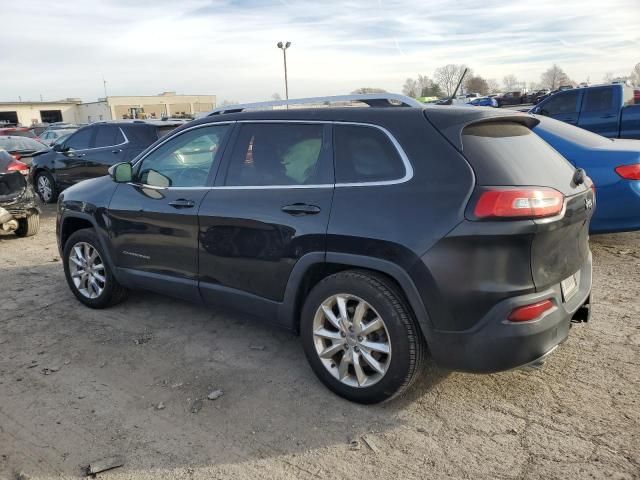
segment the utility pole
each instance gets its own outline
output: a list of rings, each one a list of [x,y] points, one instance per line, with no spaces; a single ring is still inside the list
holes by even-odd
[[[284,63],[285,88],[285,96],[288,103],[289,98],[288,89],[287,66],[286,54],[286,50],[291,46],[291,42],[287,41],[286,43],[280,42],[278,42],[277,47],[281,49],[282,49],[283,53]],[[288,109],[288,105],[287,103],[287,107]]]
[[[107,82],[104,77],[103,75],[103,83],[105,99],[106,101],[107,95],[107,85],[106,87]]]

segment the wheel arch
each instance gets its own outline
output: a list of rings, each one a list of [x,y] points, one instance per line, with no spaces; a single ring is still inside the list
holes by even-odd
[[[346,253],[307,254],[297,262],[290,276],[286,289],[280,313],[282,323],[290,326],[294,331],[299,332],[300,314],[306,296],[318,282],[330,275],[342,271],[354,269],[365,270],[381,275],[388,279],[404,297],[416,318],[423,336],[428,342],[431,337],[431,320],[413,281],[405,270],[396,264],[378,258]]]
[[[92,228],[95,232],[99,243],[104,253],[105,258],[115,275],[114,264],[111,255],[111,251],[108,247],[107,243],[101,234],[101,230],[98,226],[95,218],[90,215],[76,212],[65,215],[61,218],[59,228],[58,243],[61,257],[64,251],[65,244],[73,233],[86,228]]]

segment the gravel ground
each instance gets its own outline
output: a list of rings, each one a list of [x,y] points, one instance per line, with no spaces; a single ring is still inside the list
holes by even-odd
[[[109,455],[124,455],[124,466],[97,475],[108,479],[185,478],[300,479],[323,478],[501,478],[505,479],[640,478],[640,233],[599,236],[592,239],[594,258],[594,302],[592,322],[572,328],[569,340],[556,351],[542,370],[533,372],[514,371],[491,375],[456,374],[432,367],[406,396],[381,406],[359,406],[336,397],[317,381],[306,362],[298,339],[285,331],[267,327],[248,318],[148,293],[134,293],[127,302],[109,310],[95,311],[80,306],[66,286],[55,242],[53,208],[46,207],[40,234],[33,238],[0,237],[0,478],[74,478],[82,475],[81,467]],[[216,400],[207,400],[207,393],[220,388],[225,394]]]

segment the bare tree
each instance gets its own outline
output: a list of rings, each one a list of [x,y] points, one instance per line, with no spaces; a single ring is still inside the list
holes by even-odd
[[[277,101],[282,100],[282,98],[280,94],[276,92],[271,95],[272,100]]]
[[[495,79],[492,78],[487,80],[487,84],[489,93],[493,94],[501,92],[500,91],[500,87],[499,82]]]
[[[373,87],[362,87],[350,92],[353,94],[362,94],[381,93],[386,93],[386,90],[381,88]]]
[[[503,82],[504,86],[507,91],[513,90],[517,88],[519,84],[519,82],[517,78],[514,74],[510,74],[503,77]]]
[[[485,79],[480,76],[471,76],[467,77],[464,83],[466,92],[478,93],[482,95],[487,95],[489,92],[489,87],[488,83]]]
[[[560,86],[565,85],[573,84],[573,83],[568,76],[557,64],[553,64],[550,68],[541,75],[541,83],[547,88],[551,90],[557,90]]]
[[[407,78],[403,86],[402,90],[403,94],[414,98],[420,95],[420,92],[418,88],[418,83],[415,79]]]
[[[224,106],[235,105],[239,103],[237,100],[229,100],[225,99],[218,105],[222,107]]]
[[[639,63],[634,66],[634,67],[629,77],[630,81],[636,86],[640,87],[640,63]]]
[[[434,77],[436,82],[448,96],[452,95],[462,74],[467,67],[464,65],[449,64],[442,67],[437,68],[434,73]],[[467,75],[472,75],[472,71],[468,71]]]

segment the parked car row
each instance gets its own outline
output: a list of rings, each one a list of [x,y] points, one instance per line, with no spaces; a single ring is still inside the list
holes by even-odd
[[[530,110],[530,113],[548,116],[580,127],[610,138],[629,138],[640,139],[640,105],[635,104],[635,93],[632,87],[622,84],[611,84],[561,91],[542,101]]]

